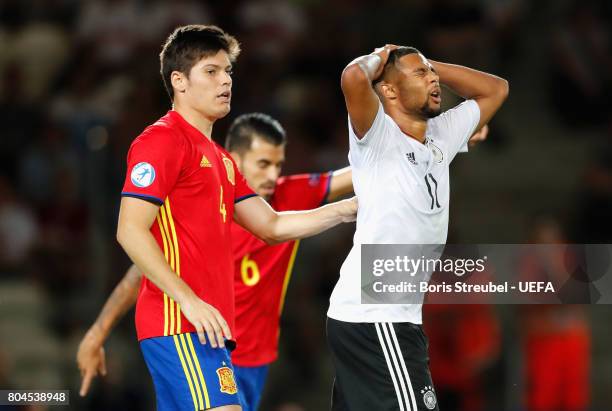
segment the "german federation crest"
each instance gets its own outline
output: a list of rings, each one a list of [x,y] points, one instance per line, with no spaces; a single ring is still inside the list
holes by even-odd
[[[433,154],[434,161],[439,164],[442,163],[442,162],[444,158],[442,150],[437,146],[430,141],[429,146]]]
[[[423,396],[423,400],[425,405],[428,410],[432,410],[436,407],[437,401],[435,394],[433,390],[433,387],[430,386],[426,386],[420,391]]]
[[[140,162],[133,167],[131,174],[131,181],[134,186],[141,188],[148,187],[154,182],[155,178],[155,171],[154,167],[150,164],[146,162]]]

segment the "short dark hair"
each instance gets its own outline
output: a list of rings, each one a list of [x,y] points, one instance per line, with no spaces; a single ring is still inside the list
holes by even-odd
[[[400,58],[410,54],[422,54],[419,50],[413,47],[409,46],[401,46],[396,49],[390,52],[388,59],[384,66],[382,74],[375,80],[373,82],[374,85],[385,79],[389,72],[390,72],[391,68],[395,67]]]
[[[211,25],[187,25],[178,27],[169,35],[164,44],[160,56],[160,71],[164,85],[169,95],[171,100],[173,100],[174,94],[171,82],[171,72],[178,71],[188,75],[192,67],[202,58],[214,55],[221,50],[227,51],[231,62],[234,62],[240,53],[240,46],[237,40],[232,36],[228,34],[218,27]]]
[[[267,114],[261,113],[249,113],[241,115],[234,120],[228,131],[225,142],[225,147],[227,151],[237,152],[242,154],[250,149],[254,137],[259,137],[272,144],[277,146],[286,144],[287,140],[285,130],[279,122]]]

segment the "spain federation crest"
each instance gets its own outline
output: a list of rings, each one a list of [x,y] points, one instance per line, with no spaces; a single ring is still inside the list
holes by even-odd
[[[237,393],[237,386],[234,377],[232,369],[226,366],[219,368],[216,371],[219,379],[220,389],[221,392],[226,393],[232,395]]]
[[[223,161],[226,171],[229,182],[233,185],[235,185],[235,176],[233,164],[231,160],[224,155],[223,156]]]

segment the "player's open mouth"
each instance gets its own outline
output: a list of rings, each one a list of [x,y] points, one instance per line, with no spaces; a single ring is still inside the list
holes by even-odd
[[[442,93],[439,91],[441,90],[433,90],[429,95],[433,101],[434,103],[439,104],[442,102]]]
[[[437,89],[436,89],[430,93],[430,96],[434,103],[439,104],[441,103],[441,90]]]

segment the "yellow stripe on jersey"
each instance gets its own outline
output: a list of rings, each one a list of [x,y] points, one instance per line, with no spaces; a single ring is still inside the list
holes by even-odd
[[[180,333],[181,331],[181,312],[180,305],[177,303],[176,302],[177,320],[176,318],[177,324],[177,332]]]
[[[169,246],[170,252],[170,265],[172,270],[175,271],[175,253],[173,241],[171,241],[170,231],[169,231],[167,218],[166,215],[166,210],[164,205],[160,206],[160,211],[164,229],[165,234],[168,239]]]
[[[173,244],[171,240],[165,209],[163,205],[160,208],[159,216],[160,214],[163,228],[162,233],[162,237],[168,245],[169,251],[169,261],[167,260],[172,270],[175,271],[175,252]],[[164,330],[168,325],[168,334],[164,335],[173,335],[177,333],[174,327],[174,301],[168,296],[165,297],[169,300],[169,305],[168,310],[170,318],[169,323],[165,315],[165,319]]]
[[[175,325],[175,316],[174,301],[171,297],[170,300],[169,306],[170,316],[170,332],[172,335],[176,334]]]
[[[168,302],[169,298],[166,293],[163,294],[164,300],[164,336],[168,336],[169,335],[169,331],[168,327],[169,323],[168,318]]]
[[[161,212],[157,216],[157,220],[162,238],[164,254],[166,261],[168,261],[168,243],[164,231],[162,223],[160,216]],[[164,336],[170,335],[168,333],[168,297],[166,293],[164,293]]]
[[[280,304],[279,309],[279,315],[282,313],[284,305],[287,290],[288,286],[291,276],[296,256],[299,245],[299,240],[296,240],[290,257],[287,269],[284,280],[282,291]]]
[[[179,336],[185,357],[187,360],[188,367],[191,375],[197,396],[199,405],[199,409],[201,410],[205,409],[203,402],[202,394],[198,380],[189,351],[186,345],[185,338],[185,334],[179,334]]]
[[[170,229],[172,236],[171,236],[174,248],[175,254],[175,271],[178,276],[181,277],[180,261],[180,257],[178,239],[176,232],[174,221],[171,209],[170,202],[169,198],[165,198],[165,206],[169,224]],[[176,305],[176,333],[181,333],[181,322],[180,307],[178,303]]]
[[[164,256],[173,271],[180,277],[180,259],[177,236],[174,222],[170,206],[170,201],[168,197],[160,208],[157,219],[163,244]],[[181,331],[181,314],[180,305],[177,303],[164,292],[164,336],[179,334]]]
[[[186,338],[195,363],[196,368],[200,381],[205,401],[206,409],[210,408],[210,402],[205,381],[197,355],[194,348],[190,333],[185,335]]]
[[[189,372],[186,365],[185,360],[182,353],[177,334],[173,336],[174,341],[180,361],[183,368],[188,385],[191,393],[194,406],[194,410],[196,411],[202,407],[198,407],[198,403],[194,389]]]
[[[175,271],[180,278],[180,261],[178,241],[173,218],[170,205],[170,202],[168,198],[166,198],[165,205],[167,213],[173,241],[175,251],[176,263],[176,269]]]

